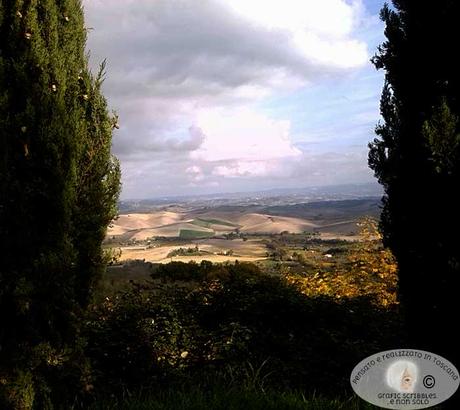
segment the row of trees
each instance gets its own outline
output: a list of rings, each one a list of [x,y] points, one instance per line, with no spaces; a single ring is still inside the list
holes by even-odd
[[[101,92],[105,63],[96,77],[91,74],[85,52],[86,31],[81,3],[77,0],[31,2],[0,0],[0,247],[1,251],[0,272],[0,408],[47,408],[60,395],[68,395],[70,389],[78,390],[85,381],[85,364],[79,356],[78,336],[81,313],[90,300],[95,284],[105,265],[101,245],[108,224],[116,214],[116,202],[120,187],[120,174],[118,162],[110,153],[112,130],[117,127],[116,116],[109,115],[105,99]]]

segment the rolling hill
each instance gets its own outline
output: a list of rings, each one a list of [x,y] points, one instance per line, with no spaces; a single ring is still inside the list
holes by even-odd
[[[129,213],[120,215],[112,224],[108,231],[108,236],[122,240],[143,240],[153,237],[179,237],[185,239],[197,239],[223,235],[233,232],[238,232],[250,234],[274,234],[284,232],[296,233],[309,232],[319,232],[328,236],[357,234],[357,219],[367,216],[378,218],[380,211],[380,199],[366,199],[314,202],[289,205],[265,206],[252,205],[244,206],[233,206],[229,205],[212,207],[187,208],[178,206],[155,210],[144,213]]]

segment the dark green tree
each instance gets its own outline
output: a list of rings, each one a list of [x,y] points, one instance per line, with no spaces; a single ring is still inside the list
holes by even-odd
[[[89,72],[85,52],[86,32],[81,2],[77,0],[0,0],[0,316],[0,408],[49,408],[56,402],[77,391],[85,382],[85,363],[79,347],[78,328],[82,309],[88,303],[95,280],[103,268],[102,242],[107,225],[114,215],[119,186],[119,170],[117,162],[110,155],[111,135],[116,120],[108,115],[105,101],[101,93],[102,73],[94,79]]]
[[[381,17],[385,24],[386,41],[381,45],[373,61],[376,68],[385,70],[385,82],[381,99],[381,114],[384,120],[376,128],[377,137],[370,145],[369,164],[385,191],[381,225],[385,244],[390,247],[398,261],[400,294],[405,311],[411,339],[411,346],[434,351],[460,365],[458,343],[452,335],[459,309],[458,300],[460,273],[460,243],[458,239],[460,224],[458,191],[460,187],[460,152],[458,116],[460,112],[460,77],[455,50],[458,46],[458,22],[460,18],[460,5],[458,1],[444,0],[429,2],[410,0],[393,0],[393,6],[385,5],[381,11]]]
[[[90,301],[97,283],[106,267],[107,262],[101,246],[106,234],[106,229],[117,213],[117,201],[120,189],[120,169],[118,160],[111,153],[112,131],[119,127],[117,114],[108,115],[106,101],[101,91],[101,87],[104,79],[105,61],[101,65],[98,75],[94,78],[88,70],[79,76],[84,112],[85,127],[82,134],[76,185],[76,206],[73,220],[75,244],[78,252],[77,259],[77,279],[76,288],[78,301],[82,307],[86,306]]]

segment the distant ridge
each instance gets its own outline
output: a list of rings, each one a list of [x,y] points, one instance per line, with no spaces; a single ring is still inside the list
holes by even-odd
[[[383,191],[380,185],[376,183],[366,183],[364,184],[355,184],[294,188],[285,188],[246,192],[221,193],[198,195],[171,196],[148,199],[143,199],[123,200],[119,201],[119,209],[121,213],[130,212],[145,212],[167,206],[192,206],[196,207],[203,206],[208,206],[213,207],[221,205],[241,206],[254,205],[268,206],[273,205],[291,205],[303,203],[371,198],[382,198]]]
[[[381,198],[369,198],[367,199],[337,200],[311,202],[281,206],[272,206],[265,209],[268,214],[284,216],[286,215],[311,219],[332,219],[355,218],[365,215],[378,218],[381,211]]]

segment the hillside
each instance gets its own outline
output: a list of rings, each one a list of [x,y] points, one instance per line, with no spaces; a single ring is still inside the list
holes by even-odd
[[[144,240],[154,237],[173,237],[192,239],[223,235],[233,232],[239,232],[249,234],[274,234],[284,232],[294,233],[313,232],[318,232],[329,235],[355,235],[357,231],[356,223],[358,219],[367,216],[378,218],[380,211],[380,201],[376,199],[361,199],[356,200],[326,201],[267,207],[257,205],[235,206],[230,205],[211,207],[187,208],[178,206],[162,208],[145,213],[130,213],[120,215],[118,219],[114,221],[108,231],[108,237],[116,238],[122,241],[133,240]]]

